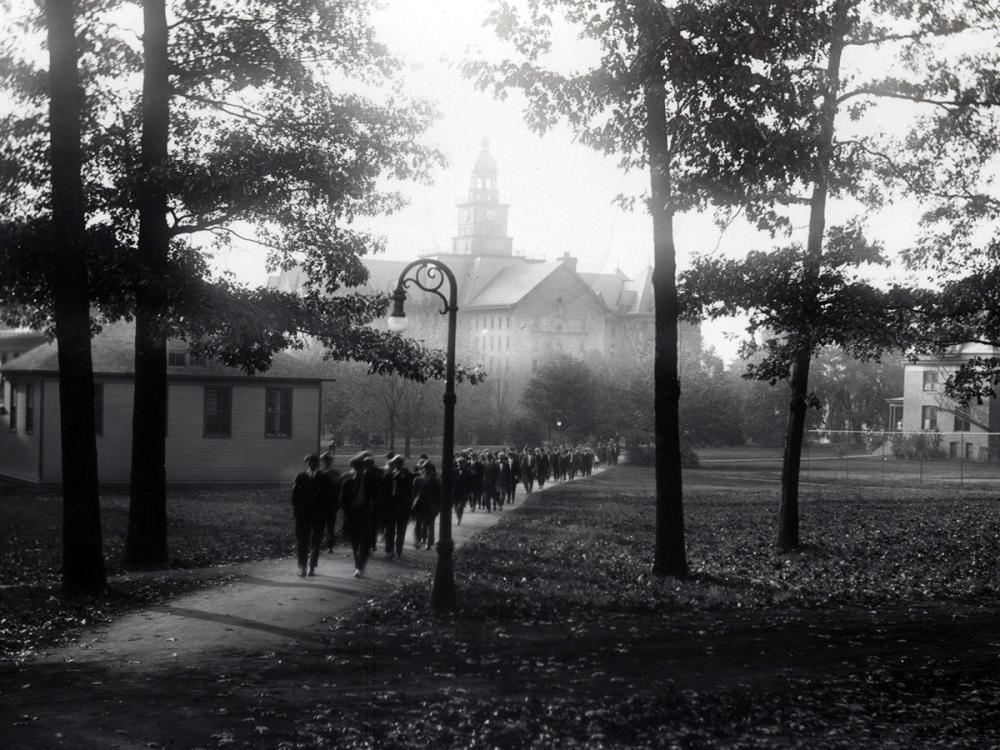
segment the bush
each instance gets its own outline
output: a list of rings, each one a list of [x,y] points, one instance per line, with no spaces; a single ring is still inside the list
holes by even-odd
[[[936,431],[928,431],[915,434],[893,433],[890,442],[892,453],[895,458],[920,459],[939,459],[947,457],[945,451],[941,448],[942,438],[941,434]]]

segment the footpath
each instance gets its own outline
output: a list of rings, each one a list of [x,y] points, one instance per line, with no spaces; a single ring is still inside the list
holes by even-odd
[[[350,547],[345,542],[334,547],[333,552],[322,551],[315,577],[299,577],[294,557],[195,571],[195,575],[234,576],[231,582],[195,591],[122,617],[79,638],[76,643],[42,655],[38,661],[54,663],[101,663],[110,669],[194,664],[203,656],[219,657],[255,654],[284,645],[321,649],[329,643],[328,620],[356,609],[368,600],[388,594],[402,582],[432,574],[438,554],[433,550],[412,548],[412,526],[408,529],[407,545],[400,560],[388,559],[381,548],[371,556],[363,578],[353,578],[354,565]],[[465,512],[460,526],[453,518],[452,534],[457,548],[510,512],[516,512],[527,496],[519,494],[515,504],[497,512]]]

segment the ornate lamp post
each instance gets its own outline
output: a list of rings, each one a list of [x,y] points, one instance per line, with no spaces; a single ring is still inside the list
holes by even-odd
[[[407,265],[401,273],[393,295],[394,301],[393,311],[388,319],[388,328],[397,333],[406,330],[408,324],[404,310],[406,288],[413,284],[425,291],[437,295],[443,303],[440,313],[448,315],[444,404],[444,426],[442,456],[442,496],[439,539],[435,547],[438,555],[431,593],[431,606],[436,613],[454,611],[456,604],[456,592],[453,567],[452,510],[454,475],[454,419],[456,398],[455,391],[455,360],[457,301],[457,285],[452,271],[443,263],[434,259],[420,259]],[[446,280],[450,283],[446,296],[442,289]]]

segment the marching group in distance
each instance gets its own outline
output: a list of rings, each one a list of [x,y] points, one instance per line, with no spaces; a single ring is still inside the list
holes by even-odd
[[[414,472],[407,468],[405,456],[387,453],[382,467],[367,450],[350,458],[350,470],[342,475],[333,466],[333,453],[311,454],[304,458],[308,468],[295,477],[292,494],[299,576],[314,575],[324,538],[329,552],[333,549],[338,514],[342,515],[343,534],[351,542],[355,566],[354,577],[362,577],[370,553],[377,550],[381,536],[387,557],[401,559],[408,525],[414,521],[414,547],[431,549],[435,540],[435,522],[441,507],[441,481],[434,463],[423,453],[416,462]],[[597,444],[596,450],[589,446],[488,450],[477,452],[466,448],[455,457],[452,507],[459,525],[466,510],[492,512],[514,503],[518,484],[530,495],[536,484],[542,489],[546,482],[571,480],[579,476],[589,476],[598,464],[616,465],[620,456],[617,440]]]

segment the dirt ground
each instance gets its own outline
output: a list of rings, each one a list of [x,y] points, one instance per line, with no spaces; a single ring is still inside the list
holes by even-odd
[[[423,632],[397,631],[351,615],[431,574],[435,554],[409,548],[400,562],[374,556],[365,579],[354,579],[348,549],[323,556],[316,578],[298,578],[291,558],[235,567],[235,580],[119,619],[82,637],[78,642],[26,662],[0,666],[0,749],[80,748],[559,747],[1000,747],[1000,599],[994,594],[955,600],[863,606],[773,607],[751,611],[727,609],[532,620],[444,621]],[[523,505],[502,512],[467,514],[454,533],[460,546]],[[528,725],[519,718],[530,714],[545,720]],[[545,493],[527,503],[546,503]]]

